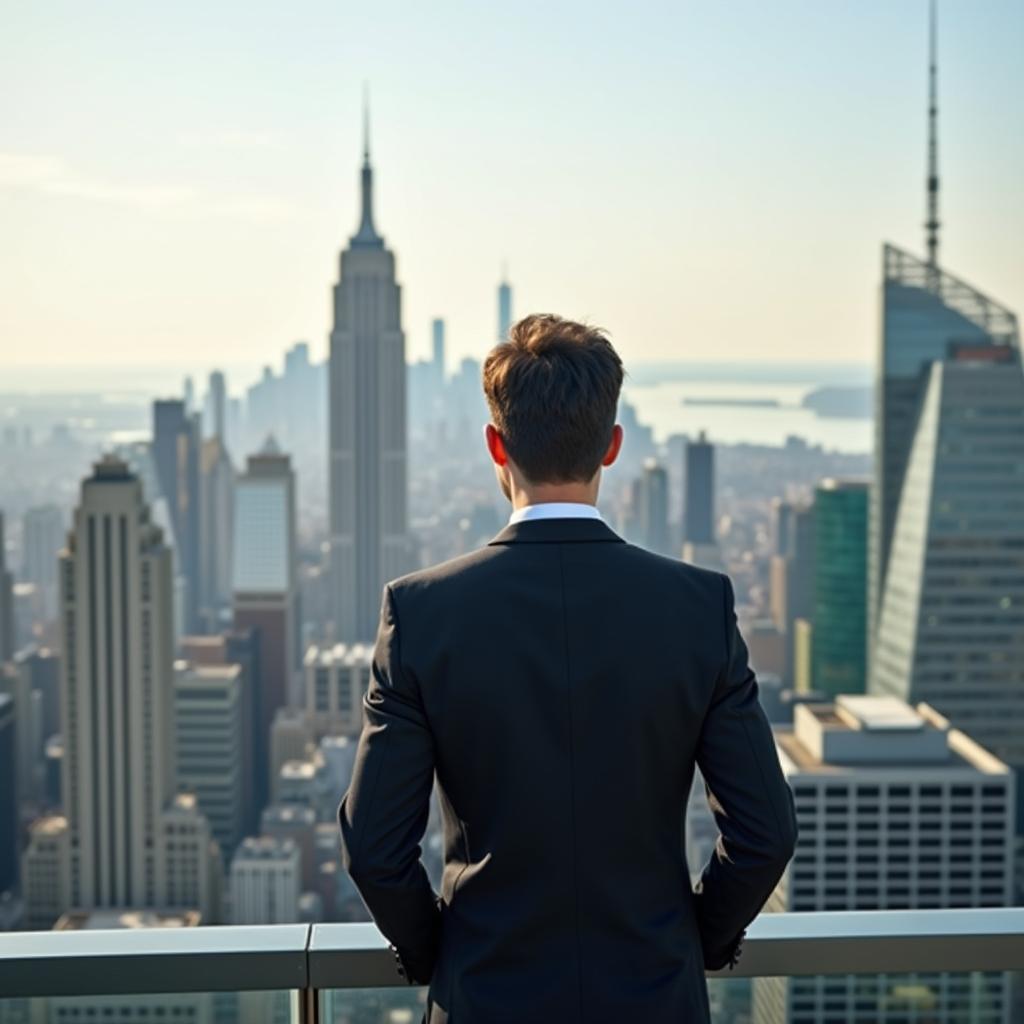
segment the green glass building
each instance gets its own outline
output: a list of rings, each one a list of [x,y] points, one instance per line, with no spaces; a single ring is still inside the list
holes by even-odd
[[[867,481],[826,479],[820,484],[815,494],[816,541],[811,686],[830,696],[864,693],[866,689],[868,507],[869,489]]]

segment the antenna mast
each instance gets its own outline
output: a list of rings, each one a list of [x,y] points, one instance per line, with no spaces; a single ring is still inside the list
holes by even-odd
[[[938,112],[937,87],[937,21],[936,0],[931,0],[930,9],[929,44],[929,95],[928,118],[928,152],[927,195],[926,246],[928,267],[935,269],[938,265],[938,236],[940,225],[938,207],[939,177],[938,168],[937,122]]]

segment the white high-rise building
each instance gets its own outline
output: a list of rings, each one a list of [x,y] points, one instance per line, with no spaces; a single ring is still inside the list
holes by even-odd
[[[164,820],[182,814],[175,796],[171,556],[159,528],[152,523],[140,482],[121,459],[108,455],[100,460],[82,484],[80,501],[60,564],[60,594],[63,647],[61,685],[64,750],[62,791],[68,825],[70,905],[77,908],[158,908],[181,905],[168,891],[169,842],[183,859],[173,823]],[[209,850],[201,849],[181,869],[196,880],[195,890],[208,890]]]
[[[231,920],[232,924],[272,924],[298,922],[301,875],[300,849],[291,838],[253,837],[244,840],[235,853],[231,863],[230,878]]]
[[[309,726],[315,738],[330,735],[356,735],[362,728],[362,699],[368,688],[373,652],[369,644],[339,645],[329,648],[309,647],[305,657],[306,710]]]
[[[237,664],[201,665],[177,662],[175,668],[175,720],[177,787],[195,793],[200,810],[209,821],[211,833],[228,859],[243,836],[244,701],[242,667]]]
[[[376,633],[383,584],[411,569],[407,511],[407,457],[405,341],[401,321],[401,296],[395,273],[395,258],[374,227],[372,207],[373,180],[367,131],[361,176],[362,208],[360,227],[340,257],[340,277],[334,288],[334,321],[330,339],[329,399],[330,405],[329,510],[335,636],[342,642],[371,641]]]
[[[1009,767],[923,703],[915,709],[892,697],[838,696],[834,704],[797,704],[792,729],[775,729],[781,764],[795,796],[799,833],[796,853],[766,907],[770,911],[822,911],[1006,906],[1011,901],[1015,778]],[[969,1019],[1004,1024],[1009,1020],[1009,983],[1007,975],[996,972],[980,974],[871,975],[756,979],[754,986],[754,1024],[817,1024],[824,1021],[873,1024],[918,1019],[943,1024]]]

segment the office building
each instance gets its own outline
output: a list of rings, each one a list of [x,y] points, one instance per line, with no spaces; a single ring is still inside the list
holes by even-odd
[[[876,632],[870,691],[928,703],[1017,770],[1024,768],[1024,534],[1024,383],[1018,350],[1007,345],[984,347],[973,345],[955,349],[945,360],[933,362],[926,378],[923,403],[907,462],[890,548],[889,565]]]
[[[177,569],[184,582],[182,627],[187,631],[194,631],[199,600],[200,558],[200,450],[201,432],[199,415],[190,411],[190,403],[177,399],[166,399],[153,402],[153,458],[157,481],[162,495],[166,500],[173,527]]]
[[[795,798],[799,830],[796,853],[766,907],[772,911],[823,911],[1005,906],[1011,899],[1013,831],[1014,777],[1006,765],[924,703],[914,709],[898,699],[840,695],[833,703],[796,705],[793,729],[775,729],[780,761]],[[1009,977],[1002,974],[921,973],[914,976],[874,975],[755,979],[753,1020],[758,1024],[815,1024],[827,1020],[887,1024],[914,1019],[946,1024],[967,1019],[1008,1023]]]
[[[200,523],[199,620],[207,632],[216,632],[225,623],[232,600],[232,577],[234,498],[235,472],[223,440],[215,436],[202,442],[200,465],[201,481]]]
[[[445,321],[441,318],[435,318],[431,323],[432,343],[432,357],[431,364],[433,371],[433,384],[436,396],[440,397],[445,383],[446,375],[446,354]]]
[[[179,660],[175,666],[175,723],[177,787],[194,794],[224,857],[229,858],[244,835],[243,769],[244,763],[244,681],[241,667],[237,664],[197,665]]]
[[[3,512],[0,512],[0,664],[13,658],[17,644],[16,639],[14,607],[14,582],[13,573],[7,568]]]
[[[708,441],[703,430],[696,441],[688,441],[685,449],[684,506],[683,521],[684,541],[697,546],[711,545],[715,544],[714,513],[714,446]]]
[[[52,622],[57,616],[57,573],[58,555],[64,543],[65,531],[65,516],[58,506],[51,504],[30,508],[23,517],[23,546],[22,579],[36,586],[42,616],[45,622]]]
[[[33,734],[39,738],[34,741],[40,750],[47,739],[60,731],[60,659],[55,651],[45,647],[27,646],[15,656],[15,667],[23,678],[34,705]]]
[[[497,290],[497,339],[498,343],[507,340],[512,322],[512,288],[507,279],[507,274],[503,268],[502,278]]]
[[[13,697],[8,694],[0,693],[0,894],[9,890],[15,885],[18,878],[19,831],[18,818],[16,717],[17,711]]]
[[[650,459],[645,462],[639,490],[639,530],[643,546],[652,551],[666,556],[672,553],[668,518],[669,504],[668,473],[656,460]]]
[[[273,839],[294,841],[300,853],[301,887],[303,891],[315,889],[317,881],[317,864],[315,844],[317,820],[316,812],[311,808],[292,803],[284,804],[272,804],[265,808],[260,818],[259,835]]]
[[[239,689],[241,694],[242,744],[239,762],[241,778],[240,806],[243,834],[253,834],[256,829],[260,812],[267,802],[266,780],[267,770],[266,759],[267,737],[262,735],[257,701],[259,696],[259,662],[256,630],[226,631],[214,636],[189,636],[182,639],[181,652],[184,659],[198,667],[237,668]],[[231,849],[224,851],[224,857],[230,857]]]
[[[305,710],[294,708],[281,708],[276,711],[269,735],[269,760],[268,767],[271,784],[270,799],[276,803],[279,799],[279,788],[281,768],[288,761],[303,761],[310,755],[313,746],[308,719]]]
[[[41,722],[41,695],[33,691],[31,674],[23,669],[19,657],[12,661],[0,664],[0,696],[8,696],[12,703],[14,738],[14,769],[13,776],[18,804],[34,802],[39,794],[43,745]]]
[[[217,924],[222,922],[223,863],[220,849],[193,793],[181,792],[175,795],[161,818],[162,842],[165,870],[164,900],[161,906],[170,909],[197,909],[206,924]]]
[[[362,728],[362,699],[369,685],[373,649],[369,644],[339,645],[329,648],[310,647],[305,656],[306,710],[308,724],[314,738],[329,735],[357,735]]]
[[[787,533],[784,544],[786,554],[773,556],[771,567],[771,599],[773,614],[786,636],[786,664],[785,677],[791,685],[795,679],[797,655],[797,620],[803,620],[807,625],[801,634],[805,643],[808,637],[807,629],[813,625],[816,573],[816,530],[815,511],[813,505],[791,508],[786,516]]]
[[[279,451],[273,439],[268,439],[261,452],[248,458],[246,472],[236,480],[235,497],[233,575],[234,627],[238,630],[253,630],[258,644],[259,678],[258,696],[254,703],[257,710],[260,746],[253,756],[258,760],[265,755],[267,739],[276,711],[290,704],[298,671],[298,633],[295,481],[288,456]]]
[[[828,695],[864,693],[867,683],[866,645],[867,593],[867,540],[868,484],[863,481],[827,479],[816,488],[814,501],[815,543],[810,687]]]
[[[71,906],[84,908],[170,906],[168,839],[181,850],[166,815],[178,813],[174,793],[172,580],[170,551],[150,517],[139,480],[118,457],[104,456],[81,485],[81,497],[59,569],[63,650],[61,680],[64,752],[62,789],[69,830]],[[203,888],[208,865],[201,855],[182,867]]]
[[[219,441],[226,447],[227,442],[226,425],[227,399],[227,388],[225,375],[222,371],[216,370],[210,373],[208,383],[208,413],[209,419],[207,436]]]
[[[70,905],[70,889],[69,876],[70,858],[67,819],[59,815],[49,815],[37,819],[30,825],[28,843],[21,857],[21,881],[26,910],[25,927],[29,930],[49,930]]]
[[[383,584],[411,569],[411,549],[408,535],[405,342],[401,321],[401,293],[395,277],[395,258],[375,228],[373,217],[373,182],[367,126],[361,179],[361,223],[340,258],[340,277],[334,288],[334,322],[330,337],[330,418],[329,511],[336,639],[343,642],[370,641],[375,637]]]
[[[232,858],[230,873],[230,885],[231,923],[238,925],[273,924],[298,922],[301,870],[299,848],[293,840],[267,837],[250,838],[243,841]]]
[[[194,993],[69,996],[32,999],[33,1020],[50,1024],[80,1024],[84,1022],[122,1022],[126,1024],[148,1024],[152,1022],[171,1021],[183,1024],[225,1024],[228,1020],[219,1013],[224,997],[221,993],[200,992]],[[60,932],[171,929],[193,928],[208,923],[196,909],[168,910],[157,911],[137,908],[119,908],[115,910],[69,912],[61,917],[53,929]],[[237,1017],[249,1024],[251,1017]],[[268,1019],[259,1024],[271,1024]],[[102,941],[98,935],[94,942]]]

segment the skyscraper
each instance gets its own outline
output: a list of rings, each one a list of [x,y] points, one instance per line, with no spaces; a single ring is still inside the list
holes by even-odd
[[[224,443],[226,442],[226,408],[227,396],[226,379],[224,373],[219,370],[215,370],[209,375],[208,394],[210,421],[210,435]]]
[[[22,579],[35,585],[40,595],[40,607],[45,621],[51,621],[55,618],[57,605],[57,564],[58,554],[64,543],[65,518],[61,508],[56,505],[50,504],[28,509],[23,518],[23,550]]]
[[[233,581],[234,628],[254,631],[258,648],[259,678],[253,704],[257,716],[256,745],[253,755],[261,781],[264,777],[271,723],[278,708],[285,707],[293,696],[293,681],[297,678],[299,658],[295,483],[289,457],[279,451],[271,437],[261,452],[248,458],[246,472],[237,479],[235,494]]]
[[[16,747],[16,718],[17,710],[13,697],[6,693],[0,693],[0,893],[4,893],[15,884],[18,874],[18,841]]]
[[[927,702],[1020,771],[1024,766],[1024,739],[1012,719],[1024,709],[1024,638],[1018,621],[1024,601],[1024,477],[1020,469],[1024,448],[1024,399],[1018,323],[1015,314],[943,269],[938,262],[938,198],[935,28],[933,7],[929,77],[929,157],[925,261],[891,246],[885,246],[881,346],[878,366],[875,468],[870,524],[869,690]]]
[[[168,844],[163,817],[171,811],[174,786],[173,715],[173,642],[171,556],[159,529],[152,523],[139,480],[120,459],[107,455],[94,465],[93,474],[84,480],[66,550],[60,557],[61,617],[63,636],[61,675],[63,733],[65,742],[63,793],[69,828],[71,905],[77,908],[172,906],[168,890]],[[192,860],[187,870],[197,879],[203,878],[207,865]]]
[[[497,297],[498,308],[497,325],[497,338],[498,342],[506,340],[512,323],[512,288],[507,279],[507,273],[503,267],[502,279],[498,286]]]
[[[814,583],[812,609],[813,632],[812,649],[811,688],[826,695],[863,693],[866,688],[867,535],[868,484],[863,481],[826,479],[816,488],[814,501],[815,533]]]
[[[446,368],[445,321],[441,318],[435,318],[432,322],[432,363],[435,387],[440,391],[445,382]]]
[[[189,402],[177,399],[166,399],[153,402],[153,457],[160,490],[167,502],[173,526],[177,560],[176,568],[185,582],[183,627],[187,632],[196,629],[196,616],[199,603],[200,570],[200,424],[198,414],[189,413]]]
[[[225,858],[229,858],[243,836],[244,698],[242,670],[239,665],[194,665],[180,660],[175,667],[175,752],[177,785],[195,794],[199,809],[209,822],[210,829]]]
[[[714,446],[707,441],[705,433],[701,431],[698,440],[687,442],[683,523],[684,541],[697,545],[711,545],[715,543],[714,522]]]
[[[908,458],[928,378],[927,367],[935,360],[945,358],[951,345],[1019,345],[1017,318],[1008,310],[941,268],[938,259],[939,242],[937,130],[937,75],[935,14],[933,5],[930,37],[926,246],[927,258],[923,261],[892,245],[884,245],[880,347],[876,363],[874,471],[869,520],[869,653],[874,649],[873,638],[886,582],[894,526]]]
[[[663,555],[670,555],[670,548],[668,514],[669,510],[668,477],[666,469],[653,459],[645,461],[640,491],[640,531],[643,545],[650,550]]]
[[[13,589],[13,575],[6,565],[6,557],[3,513],[0,511],[0,664],[13,658],[16,646]]]
[[[202,443],[200,462],[201,475],[199,589],[199,613],[206,631],[215,632],[222,624],[221,615],[231,602],[231,570],[233,553],[232,532],[233,528],[235,472],[222,435],[206,439]]]
[[[800,833],[795,855],[766,906],[769,911],[826,911],[1004,906],[1011,900],[1014,777],[1007,766],[925,704],[912,708],[897,699],[841,695],[834,702],[796,705],[793,729],[775,729],[780,761],[794,795]],[[963,974],[882,975],[758,978],[754,984],[754,1024],[816,1024],[824,1020],[871,1024],[912,1020],[949,1021],[984,1020],[1004,1024],[1009,1020],[1009,976],[996,972],[971,977]]]
[[[924,398],[908,459],[890,547],[889,568],[878,620],[870,684],[873,692],[926,701],[1019,771],[1024,765],[1024,627],[1024,385],[1019,352],[1006,344],[984,348],[968,344],[944,361],[935,361],[926,377]]]
[[[336,639],[346,642],[372,639],[375,635],[383,584],[410,568],[407,506],[405,341],[401,323],[401,293],[395,277],[395,258],[373,225],[373,173],[370,161],[368,115],[364,125],[364,156],[361,174],[361,221],[341,257],[339,282],[334,287],[334,323],[330,338],[330,417],[329,510]]]

